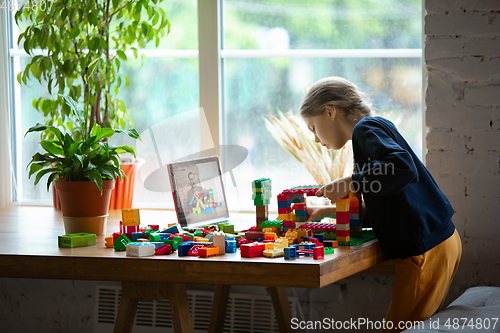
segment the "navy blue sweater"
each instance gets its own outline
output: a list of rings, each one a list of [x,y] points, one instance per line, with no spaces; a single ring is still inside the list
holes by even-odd
[[[451,219],[454,212],[450,202],[438,186],[428,171],[393,124],[389,121],[380,117],[365,117],[354,126],[352,140],[356,173],[352,175],[353,184],[358,192],[362,193],[366,207],[366,211],[374,232],[380,243],[383,252],[391,258],[404,258],[421,254],[441,243],[453,234],[455,227]]]

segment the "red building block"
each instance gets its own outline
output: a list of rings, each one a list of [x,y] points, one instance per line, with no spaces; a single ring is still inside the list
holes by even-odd
[[[188,256],[199,256],[199,249],[200,249],[206,246],[199,244],[195,244],[188,252]]]
[[[172,249],[171,245],[167,244],[164,245],[155,250],[155,255],[167,255],[172,253]]]
[[[313,259],[323,259],[324,257],[324,247],[322,246],[316,246],[318,247],[313,248]]]
[[[350,231],[348,230],[338,230],[336,231],[337,237],[349,237],[350,235]]]
[[[289,200],[289,196],[286,194],[282,193],[277,196],[277,201],[287,201]]]
[[[265,246],[263,242],[262,244],[256,243],[248,243],[250,244],[245,244],[241,245],[240,249],[241,257],[249,257],[247,258],[258,257],[263,256],[263,251],[265,250]]]
[[[292,208],[290,207],[286,207],[282,208],[278,207],[278,214],[287,214],[291,212],[292,212]]]
[[[249,231],[245,233],[245,238],[249,240],[257,240],[261,238],[264,238],[264,232],[253,231]]]
[[[113,243],[115,242],[117,238],[121,235],[121,232],[116,232],[112,234],[113,238]]]

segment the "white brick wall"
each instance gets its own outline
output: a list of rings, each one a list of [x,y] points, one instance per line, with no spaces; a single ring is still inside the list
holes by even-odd
[[[426,98],[426,120],[429,131],[427,137],[428,146],[427,166],[442,189],[448,196],[456,212],[453,219],[462,238],[463,248],[463,258],[448,299],[453,299],[466,288],[477,285],[500,285],[499,267],[500,259],[500,0],[425,0],[426,14],[423,30],[426,36],[424,51],[426,67],[428,71],[428,82]]]

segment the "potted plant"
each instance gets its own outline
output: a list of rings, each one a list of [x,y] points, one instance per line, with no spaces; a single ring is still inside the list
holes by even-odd
[[[31,60],[16,78],[20,84],[27,84],[30,76],[46,84],[50,98],[41,97],[34,99],[32,103],[35,109],[43,113],[45,125],[58,127],[77,141],[89,134],[96,123],[102,128],[113,128],[122,129],[133,126],[124,103],[118,96],[121,87],[127,87],[129,82],[128,77],[120,73],[121,63],[131,57],[139,58],[138,50],[153,44],[157,47],[162,37],[170,32],[170,23],[160,5],[163,0],[135,0],[131,1],[105,0],[52,0],[54,1],[28,2],[15,13],[16,25],[28,25],[18,37],[18,46],[32,56]],[[81,128],[75,126],[71,120],[72,112],[62,95],[84,104],[83,114],[87,125]],[[42,131],[42,139],[55,139],[53,131]],[[35,55],[35,50],[43,50],[45,53]],[[138,168],[123,168],[134,172]],[[133,174],[124,179],[133,179]],[[146,57],[142,55],[143,62]]]
[[[30,128],[26,134],[33,132],[43,132],[46,138],[53,135],[53,139],[49,138],[40,140],[40,145],[45,152],[35,154],[29,164],[29,177],[35,175],[35,186],[43,176],[48,175],[47,186],[47,191],[54,180],[59,193],[66,233],[89,232],[99,235],[104,234],[108,212],[110,193],[114,186],[115,178],[123,179],[123,172],[120,168],[118,156],[123,153],[129,153],[135,155],[135,148],[126,145],[114,146],[102,139],[110,139],[115,133],[123,133],[134,139],[142,140],[135,129],[116,129],[104,128],[94,122],[90,131],[82,130],[82,137],[75,141],[71,135],[60,130],[57,126],[38,124]],[[79,128],[85,128],[86,124],[83,111],[71,97],[63,96]]]

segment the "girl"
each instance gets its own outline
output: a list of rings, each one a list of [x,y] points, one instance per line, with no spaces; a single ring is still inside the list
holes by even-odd
[[[461,240],[451,219],[454,212],[451,205],[430,174],[392,123],[382,117],[372,117],[370,108],[355,85],[340,77],[330,77],[318,81],[309,89],[300,108],[300,113],[309,128],[315,136],[315,141],[330,149],[340,149],[351,139],[354,154],[355,172],[352,176],[338,179],[322,187],[315,195],[326,197],[334,204],[351,191],[362,192],[367,216],[384,254],[391,258],[397,259],[395,279],[392,288],[392,298],[386,320],[392,322],[394,329],[382,332],[400,332],[407,321],[425,320],[433,315],[443,304],[461,257]],[[310,221],[333,215],[332,208],[308,208]]]

